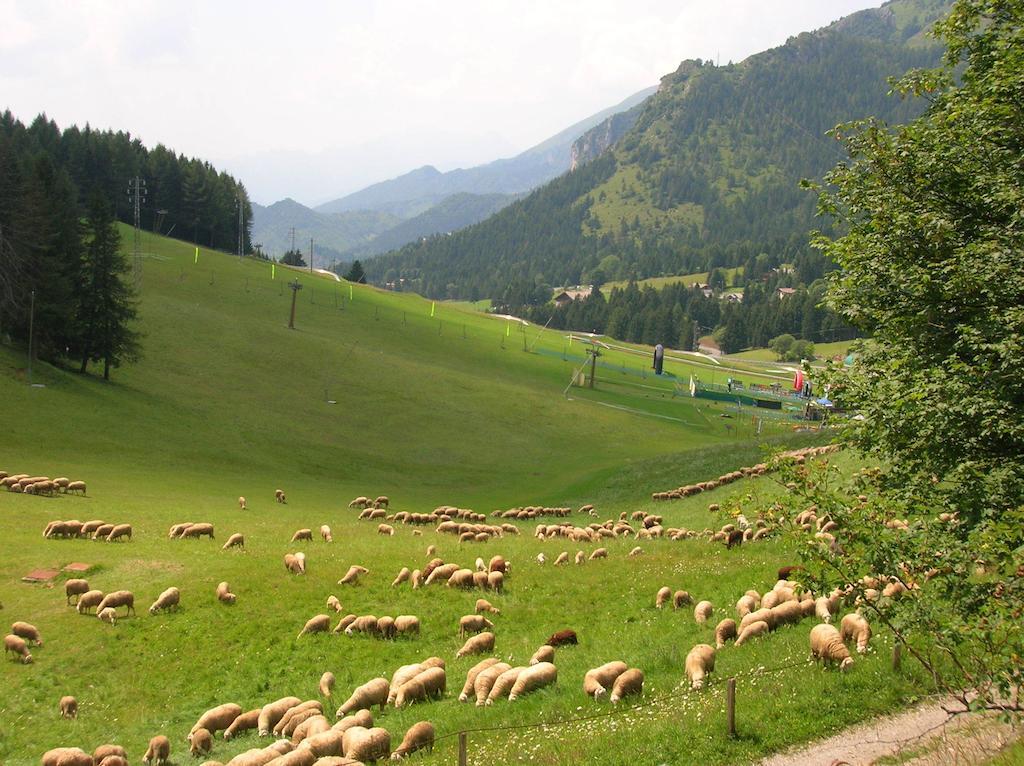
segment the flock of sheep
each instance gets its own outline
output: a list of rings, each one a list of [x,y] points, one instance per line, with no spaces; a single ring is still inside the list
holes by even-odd
[[[396,760],[420,749],[431,750],[436,732],[429,720],[413,724],[394,751],[390,732],[373,724],[372,707],[403,706],[443,698],[448,691],[445,660],[433,656],[357,686],[329,721],[322,700],[285,697],[245,711],[236,703],[224,703],[202,714],[186,738],[192,755],[208,756],[218,731],[226,741],[252,730],[259,736],[283,737],[269,745],[250,749],[229,760],[225,766],[350,766],[389,757]],[[735,604],[736,616],[720,620],[713,629],[713,643],[697,643],[685,657],[685,684],[699,690],[715,666],[715,655],[732,641],[735,647],[811,617],[821,621],[810,630],[811,657],[845,670],[854,662],[846,645],[852,642],[860,654],[867,651],[872,629],[858,610],[843,616],[838,630],[832,623],[854,588],[816,597],[780,571],[779,580],[769,592],[746,591]],[[578,643],[575,631],[562,629],[551,636],[524,665],[516,666],[487,655],[469,669],[458,700],[486,707],[502,699],[512,702],[526,694],[558,683],[555,648]],[[640,511],[580,527],[567,520],[538,524],[533,535],[539,541],[563,540],[590,544],[616,538],[680,540],[700,536],[732,545],[735,539],[759,539],[771,531],[759,518],[751,525],[741,516],[736,523],[698,533],[682,528],[665,527],[662,516]],[[513,523],[488,524],[486,515],[452,506],[440,506],[430,513],[388,512],[389,498],[359,496],[348,507],[361,510],[360,518],[379,520],[378,534],[394,536],[394,524],[433,525],[436,533],[455,535],[461,543],[480,542],[521,532]],[[502,591],[513,567],[505,557],[477,558],[474,569],[440,559],[432,544],[427,549],[428,563],[421,569],[402,567],[390,585],[409,583],[414,590],[444,583],[447,588]],[[417,615],[385,616],[345,614],[332,629],[329,614],[319,614],[306,621],[297,637],[329,632],[389,639],[420,636],[422,625]],[[582,680],[583,693],[596,700],[607,695],[611,703],[643,693],[644,672],[614,659],[586,672]],[[495,654],[495,620],[501,611],[484,598],[477,598],[474,611],[458,619],[457,634],[466,640],[454,658]],[[66,601],[84,615],[94,608],[100,619],[114,625],[119,607],[134,613],[134,595],[125,589],[107,593],[91,589],[84,578],[65,582]],[[103,745],[90,755],[77,748],[58,748],[43,755],[43,766],[127,766],[127,754],[117,745]],[[55,521],[47,526],[44,537],[131,538],[131,525]],[[16,622],[4,640],[5,650],[26,665],[33,660],[28,645],[43,646],[38,630],[29,623]],[[741,477],[759,475],[770,469],[761,464],[667,493],[655,493],[655,500],[707,491]],[[518,520],[571,517],[573,509],[526,506],[492,513],[493,517]],[[834,541],[835,522],[818,518],[812,509],[794,518],[794,526]],[[212,523],[182,522],[169,528],[170,539],[215,537]],[[681,609],[694,603],[688,591],[659,588],[653,606]],[[162,766],[169,757],[172,742],[163,734],[152,739],[143,761],[152,766]],[[164,589],[149,608],[150,615],[177,608],[182,597],[178,587]],[[860,585],[878,587],[875,598],[900,595],[897,582],[871,577]],[[306,555],[297,551],[284,556],[285,570],[296,575],[306,574]],[[704,599],[693,606],[696,624],[710,626],[715,607]],[[608,549],[600,546],[589,553],[576,551],[575,564],[608,558]],[[370,571],[353,564],[337,584],[354,585]],[[335,676],[325,671],[317,688],[323,699],[332,698]],[[831,451],[831,446],[788,453],[798,462]],[[61,716],[75,717],[79,703],[71,696],[60,700]],[[225,581],[215,591],[219,602],[233,604],[236,598]],[[312,527],[296,530],[290,542],[313,541]],[[326,606],[337,615],[344,611],[340,599],[330,594]],[[221,546],[226,549],[246,544],[238,532]],[[569,551],[561,551],[554,560],[555,567],[570,563]],[[318,533],[326,543],[334,540],[330,527],[323,524]],[[596,518],[595,507],[586,504],[575,512]],[[544,551],[536,556],[538,566],[548,563]],[[275,500],[285,503],[284,491],[276,490]],[[247,509],[246,498],[239,497],[239,508]],[[628,556],[643,554],[638,546]]]
[[[5,487],[8,491],[41,496],[52,496],[58,493],[75,493],[86,494],[86,484],[83,480],[73,481],[65,477],[51,478],[44,476],[34,476],[30,474],[9,474],[5,471],[0,471],[0,487]]]

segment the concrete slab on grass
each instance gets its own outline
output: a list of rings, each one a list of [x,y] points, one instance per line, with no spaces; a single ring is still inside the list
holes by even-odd
[[[60,573],[58,569],[44,568],[33,570],[21,578],[23,582],[32,583],[43,583],[50,582],[58,577]]]

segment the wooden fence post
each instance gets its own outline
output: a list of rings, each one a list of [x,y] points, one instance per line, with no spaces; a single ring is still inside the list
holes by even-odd
[[[892,668],[894,672],[899,672],[901,667],[901,655],[902,645],[898,642],[894,645],[892,661]]]
[[[458,762],[459,766],[468,766],[467,747],[467,735],[465,731],[461,731],[459,734],[459,741]]]
[[[727,693],[727,716],[728,734],[732,737],[736,737],[735,714],[735,699],[736,681],[735,677],[728,678]]]

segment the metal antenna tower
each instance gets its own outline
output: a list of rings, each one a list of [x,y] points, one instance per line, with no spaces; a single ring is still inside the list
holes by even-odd
[[[136,291],[141,290],[142,277],[141,228],[141,206],[146,200],[146,181],[138,176],[130,179],[127,192],[133,206],[134,220],[133,265],[134,284]]]

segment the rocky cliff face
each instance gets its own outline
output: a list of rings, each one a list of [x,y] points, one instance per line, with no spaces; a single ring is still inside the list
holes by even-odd
[[[570,171],[574,171],[581,165],[595,159],[608,149],[617,143],[635,124],[643,107],[642,102],[626,111],[613,114],[575,140],[572,144],[570,151]]]

